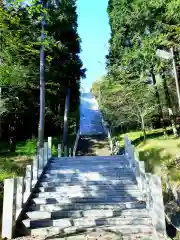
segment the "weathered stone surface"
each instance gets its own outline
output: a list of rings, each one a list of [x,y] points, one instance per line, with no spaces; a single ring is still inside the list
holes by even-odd
[[[162,192],[161,182],[161,178],[155,175],[153,175],[149,174],[148,176],[149,182],[152,205],[151,209],[150,207],[150,212],[152,219],[153,225],[158,233],[161,234],[165,234],[166,230],[165,220],[164,207]]]
[[[4,182],[4,189],[3,204],[3,208],[2,225],[2,238],[12,239],[12,230],[13,224],[14,218],[13,220],[14,202],[14,196],[16,183],[15,179],[5,179]]]

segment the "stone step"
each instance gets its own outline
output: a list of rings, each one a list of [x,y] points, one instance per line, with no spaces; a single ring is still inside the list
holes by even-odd
[[[93,162],[97,161],[101,162],[106,161],[128,161],[128,160],[127,156],[123,155],[111,155],[107,156],[83,156],[67,157],[60,157],[62,158],[54,157],[49,160],[51,161],[55,161],[60,162],[58,161],[66,162],[64,161],[69,162],[77,161],[80,162],[91,162],[89,161]]]
[[[127,216],[125,217],[118,217],[102,218],[98,219],[90,217],[91,218],[84,218],[86,217],[81,218],[73,219],[73,226],[82,227],[91,227],[95,226],[110,225],[108,226],[115,225],[128,225],[133,223],[133,225],[148,225],[152,224],[151,220],[149,217],[139,218],[139,219],[135,216],[136,217],[131,216]]]
[[[141,233],[152,234],[153,232],[153,228],[152,224],[146,225],[148,226],[144,225],[134,225],[132,222],[132,225],[120,226],[105,226],[106,227],[104,228],[104,226],[103,226],[99,228],[105,229],[108,231],[110,231],[118,233],[122,233],[124,235],[131,236],[133,234],[143,234]]]
[[[85,186],[78,185],[70,186],[72,185],[60,186],[55,186],[57,187],[52,186],[48,187],[38,187],[37,191],[35,192],[62,192],[67,191],[67,192],[72,190],[73,191],[82,191],[84,188],[90,190],[95,190],[102,191],[106,190],[111,191],[112,189],[118,191],[129,191],[138,190],[138,186],[136,184],[130,185],[131,184],[127,185],[122,184],[120,185],[115,185],[101,184],[91,185],[89,184]]]
[[[49,164],[51,166],[56,166],[73,167],[86,167],[103,166],[107,168],[108,167],[121,167],[121,165],[124,166],[130,167],[129,161],[127,160],[122,160],[110,161],[112,160],[104,161],[96,161],[92,162],[88,161],[75,161],[77,160],[71,161],[66,161],[68,162],[62,161],[51,161],[50,159]]]
[[[100,218],[115,217],[119,216],[124,217],[128,217],[145,218],[149,217],[149,214],[147,210],[145,209],[123,209],[125,210],[119,209],[105,209],[101,210],[95,209],[90,209],[92,210],[81,211],[83,210],[75,211],[63,210],[55,211],[57,210],[51,211],[31,211],[26,213],[26,215],[29,219],[33,220],[48,219],[70,218],[80,218],[85,217]]]
[[[123,155],[121,156],[114,156],[102,157],[96,156],[92,158],[93,157],[87,157],[89,156],[84,157],[66,158],[54,158],[49,160],[49,162],[53,163],[57,163],[70,164],[70,163],[75,164],[88,164],[92,163],[93,164],[98,163],[102,164],[103,163],[115,163],[117,164],[121,162],[122,163],[129,163],[129,159],[125,156]]]
[[[75,190],[69,190],[68,192],[68,189],[63,191],[40,192],[36,193],[33,194],[34,197],[45,198],[62,198],[63,201],[63,199],[78,198],[103,198],[117,198],[122,199],[130,197],[135,197],[140,196],[142,195],[139,190],[135,189],[133,190],[124,189],[120,190],[114,189],[108,190],[110,189],[102,190],[98,189],[94,190],[91,190],[87,187],[83,187],[86,189],[79,189],[78,191],[74,189]]]
[[[77,176],[74,175],[74,177],[72,174],[68,176],[68,174],[50,174],[44,173],[42,179],[43,180],[47,178],[55,179],[56,178],[62,179],[62,181],[66,181],[66,179],[69,179],[70,181],[70,178],[77,179],[82,182],[83,181],[87,179],[87,180],[91,180],[96,181],[94,180],[100,181],[98,180],[106,181],[104,180],[109,181],[109,177],[112,180],[124,179],[125,180],[129,179],[130,180],[135,180],[135,176],[134,176],[131,174],[121,174],[121,175],[117,177],[118,176],[111,176],[109,173],[109,176],[103,176],[100,174],[92,174],[92,173],[81,175],[81,176],[77,174]]]
[[[107,197],[86,197],[82,198],[76,197],[71,198],[58,196],[59,197],[41,198],[34,198],[32,199],[32,203],[39,204],[54,204],[58,203],[67,204],[80,203],[102,203],[106,204],[107,203],[112,204],[110,203],[115,203],[134,202],[141,200],[141,197],[137,196],[118,196],[114,197],[110,196],[106,198]]]
[[[152,233],[143,233],[141,234],[132,234],[128,236],[127,234],[124,234],[124,236],[122,236],[122,240],[139,240],[137,239],[142,240],[158,240],[152,237]]]
[[[128,217],[119,217],[99,218],[101,219],[93,218],[88,218],[84,217],[73,219],[54,219],[56,220],[50,219],[45,219],[35,220],[27,219],[23,221],[24,225],[28,228],[34,228],[49,227],[53,226],[54,227],[59,227],[63,229],[67,227],[76,226],[74,227],[80,228],[78,229],[85,228],[99,226],[107,225],[109,226],[114,225],[112,226],[118,225],[122,225],[120,226],[133,224],[134,225],[150,225],[152,224],[151,219],[147,217],[141,218],[139,218],[131,216],[126,216]]]
[[[58,235],[59,235],[60,238],[62,235],[71,234],[77,233],[79,230],[85,231],[89,230],[85,228],[82,228],[80,229],[74,226],[65,228],[63,230],[63,226],[60,227],[46,227],[42,228],[30,229],[30,234],[34,236],[39,236],[50,237]],[[126,235],[136,234],[147,233],[145,234],[152,233],[153,229],[152,226],[140,225],[135,225],[131,224],[133,225],[112,226],[103,226],[102,229],[108,231],[113,231],[120,234],[128,234]],[[97,227],[100,228],[101,230],[101,227]],[[90,230],[90,228],[88,229]]]
[[[49,162],[49,164],[48,166],[56,167],[56,165],[59,169],[61,166],[65,168],[83,168],[88,167],[86,168],[92,167],[92,168],[96,166],[100,168],[101,167],[108,168],[109,166],[109,168],[113,167],[122,168],[122,166],[124,167],[131,168],[131,165],[130,167],[129,162],[119,161],[109,161],[107,162],[91,162],[93,163],[87,162],[65,162],[67,163],[63,162]]]
[[[45,172],[45,174],[51,174],[53,175],[58,174],[62,174],[69,175],[76,174],[76,175],[85,177],[90,175],[93,174],[104,176],[115,176],[113,177],[125,176],[134,175],[134,173],[132,169],[128,168],[119,168],[111,169],[113,168],[101,169],[100,170],[96,168],[93,169],[91,168],[86,169],[88,168],[79,169],[75,168],[77,169],[47,169]]]
[[[68,160],[68,162],[73,161],[92,161],[90,162],[97,161],[108,161],[106,160],[114,161],[118,160],[127,161],[127,157],[124,155],[116,155],[112,156],[112,155],[110,156],[84,156],[68,157],[55,157],[51,158],[51,161],[63,161],[67,162]]]
[[[97,230],[96,232],[92,232],[79,234],[71,236],[59,238],[49,238],[49,240],[85,240],[89,239],[94,240],[121,240],[119,239],[124,240],[154,240],[156,239],[152,238],[152,234],[150,233],[133,234],[129,235],[130,236],[125,235],[120,238],[120,235],[115,233],[99,231]]]
[[[113,180],[109,179],[108,182],[106,179],[105,181],[102,179],[96,181],[94,180],[89,181],[85,181],[82,183],[81,180],[77,179],[74,180],[70,179],[65,179],[63,182],[61,179],[43,178],[42,178],[38,184],[39,187],[52,187],[63,186],[61,187],[76,186],[77,184],[82,185],[80,184],[86,184],[87,186],[92,185],[103,185],[101,184],[108,185],[118,185],[123,184],[124,186],[127,185],[134,185],[136,184],[136,180],[134,179],[119,179]]]
[[[144,202],[127,202],[125,203],[116,203],[106,204],[100,203],[96,204],[76,203],[71,203],[71,205],[63,205],[62,203],[56,204],[33,204],[29,207],[29,211],[37,210],[40,211],[46,211],[50,212],[55,211],[75,211],[82,210],[80,211],[93,210],[102,210],[100,211],[107,210],[120,210],[122,211],[128,209],[145,209],[146,211],[146,203]]]
[[[113,169],[113,167],[117,169],[133,169],[129,166],[130,165],[123,162],[116,164],[107,163],[109,164],[87,164],[89,165],[82,163],[78,165],[76,164],[63,164],[62,166],[62,163],[50,163],[48,166],[49,169],[58,169],[65,170],[67,169],[73,171],[75,169],[82,170],[80,171],[89,169],[96,170],[97,172],[97,168],[99,170],[104,170]]]

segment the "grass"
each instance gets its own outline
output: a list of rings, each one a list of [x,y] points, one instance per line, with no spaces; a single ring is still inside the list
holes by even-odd
[[[175,138],[172,135],[167,138],[161,137],[157,137],[154,139],[149,139],[144,142],[142,142],[138,144],[137,149],[139,152],[140,159],[146,162],[147,170],[151,172],[156,174],[161,175],[163,166],[164,167],[169,167],[178,154],[180,149],[179,150],[180,140]],[[171,170],[172,172],[172,167]]]
[[[162,129],[147,131],[147,138],[144,142],[142,135],[142,133],[138,131],[126,133],[126,135],[130,138],[132,142],[135,146],[139,153],[139,159],[145,162],[146,172],[150,172],[155,174],[161,176],[162,182],[163,198],[165,206],[166,212],[175,225],[179,222],[180,213],[179,208],[174,198],[173,194],[166,190],[166,186],[167,176],[169,176],[170,183],[173,188],[180,189],[180,138],[175,138],[172,134],[170,127],[168,130],[169,136],[163,136],[163,131]],[[123,146],[123,141],[124,133],[118,136],[120,141],[120,145]],[[176,238],[172,239],[180,239],[180,233],[175,234]],[[171,235],[172,233],[172,228],[166,231]],[[176,207],[172,209],[172,203]],[[169,206],[169,208],[166,207]]]
[[[180,184],[180,166],[178,166],[176,160],[178,156],[180,159],[180,139],[175,138],[172,134],[171,128],[168,128],[168,136],[163,136],[163,129],[149,130],[147,132],[147,138],[144,142],[142,132],[138,131],[130,132],[125,134],[121,134],[118,136],[120,143],[121,147],[123,147],[123,141],[124,135],[127,135],[135,146],[139,153],[140,160],[145,162],[146,171],[149,172],[154,173],[162,177],[164,186],[165,179],[168,173],[172,183]]]
[[[12,153],[8,151],[9,147],[9,146],[8,142],[0,142],[0,215],[2,211],[3,190],[3,183],[4,179],[11,178],[19,176],[23,176],[25,171],[26,165],[30,164],[32,161],[33,157],[36,153],[37,140],[34,138],[25,141],[21,141],[17,143],[16,148],[16,152]],[[52,140],[52,154],[53,156],[57,156],[57,151],[59,139],[58,137],[53,137]],[[75,139],[75,137],[72,133],[69,137],[69,145],[73,146]],[[47,139],[44,140],[47,141]]]
[[[7,152],[9,145],[7,142],[0,143],[1,154],[0,155],[0,214],[2,214],[3,192],[3,183],[4,179],[11,178],[19,176],[23,176],[25,168],[27,164],[31,163],[32,159],[32,157],[35,153],[36,149],[36,141],[35,139],[31,139],[26,141],[22,141],[17,143],[16,152],[12,153],[11,152]],[[1,216],[0,218],[0,226],[1,224]]]
[[[22,175],[27,164],[31,164],[32,158],[36,153],[37,140],[34,138],[25,141],[21,141],[17,143],[15,153],[8,152],[7,151],[9,146],[7,142],[0,143],[0,148],[2,152],[6,152],[7,153],[4,153],[0,154],[0,182],[6,178]],[[53,137],[52,140],[52,154],[53,156],[57,156],[57,151],[59,139],[58,137]],[[69,145],[73,146],[73,144],[75,140],[75,136],[73,134],[69,136]],[[44,140],[47,141],[47,139]]]
[[[124,135],[127,135],[134,145],[137,145],[143,141],[144,139],[142,131],[130,131],[132,132],[123,133],[125,134],[120,134],[118,137],[120,141],[120,144],[122,147],[124,139]],[[146,137],[147,139],[151,139],[151,138],[153,139],[160,136],[160,138],[163,134],[163,129],[159,128],[161,129],[158,129],[146,130]],[[172,130],[171,127],[168,127],[167,130],[167,134],[172,134]]]
[[[0,181],[4,180],[3,179],[8,177],[22,175],[24,170],[25,166],[31,162],[32,158],[36,151],[36,140],[34,139],[30,139],[30,140],[18,142],[16,147],[16,151],[14,153],[8,152],[0,155]]]

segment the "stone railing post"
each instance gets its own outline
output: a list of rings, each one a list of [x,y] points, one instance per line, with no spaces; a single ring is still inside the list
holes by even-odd
[[[147,209],[150,210],[152,209],[152,203],[151,188],[150,190],[151,186],[150,187],[151,183],[151,173],[146,173],[146,192],[147,196],[146,197],[146,201]]]
[[[135,154],[134,156],[135,151],[134,144],[133,146],[131,142],[126,135],[125,137],[124,135],[124,141],[125,155],[128,157],[129,163],[131,167],[135,167]]]
[[[33,159],[33,166],[32,173],[33,177],[32,175],[33,178],[32,187],[34,187],[37,181],[38,177],[38,156],[34,156]]]
[[[52,156],[52,137],[48,137],[48,161]]]
[[[44,149],[42,148],[39,149],[38,164],[39,162],[38,167],[38,177],[42,174],[44,166]]]
[[[113,152],[113,144],[111,135],[109,130],[107,130],[108,140],[109,140],[111,155]]]
[[[110,151],[112,155],[113,153],[113,148],[112,137],[110,131],[110,130],[107,124],[104,120],[101,114],[101,121],[105,134],[107,135],[110,147]]]
[[[139,161],[139,156],[135,149],[134,145],[132,145],[130,140],[129,140],[127,136],[124,137],[125,153],[129,160],[130,166],[131,167],[133,168],[134,172],[138,185],[138,187],[142,195],[142,200],[147,200],[147,194],[146,177],[144,162],[143,161]]]
[[[64,146],[64,156],[67,157],[68,155],[68,150],[67,146]]]
[[[16,221],[19,216],[22,210],[23,205],[23,201],[24,187],[24,181],[23,177],[18,177],[16,181],[17,181],[16,196],[17,196],[16,199]]]
[[[62,156],[61,145],[62,144],[58,144],[58,157],[61,157]]]
[[[73,149],[73,153],[72,154],[74,158],[76,154],[76,153],[79,140],[80,136],[80,129],[79,129],[76,135],[76,138]]]
[[[72,156],[71,149],[70,147],[69,149],[69,157],[71,157]]]
[[[25,190],[24,192],[23,203],[26,203],[30,195],[32,186],[32,167],[31,165],[27,165],[26,167],[26,171],[24,179]]]
[[[128,138],[125,134],[124,139],[124,146],[125,154],[128,153]]]
[[[148,198],[147,194],[148,188],[147,183],[147,179],[145,169],[145,165],[144,161],[139,161],[140,176],[141,180],[142,188],[142,192],[144,200],[147,200],[147,196]]]
[[[134,156],[135,166],[136,178],[138,185],[138,187],[142,194],[142,199],[143,197],[143,190],[141,176],[140,165],[138,152],[134,149]]]
[[[47,164],[48,162],[48,142],[44,142],[44,168]]]
[[[159,233],[163,235],[165,235],[166,231],[166,228],[165,219],[163,198],[162,191],[161,177],[155,175],[149,174],[148,173],[149,187],[149,202],[150,214],[152,218],[152,223],[155,228],[157,233]]]
[[[13,231],[15,224],[15,222],[19,217],[22,212],[23,209],[27,204],[34,188],[48,161],[51,157],[51,152],[52,138],[48,138],[48,144],[46,141],[44,144],[44,148],[39,149],[39,155],[34,157],[33,160],[33,165],[27,165],[26,168],[25,176],[24,177],[20,177],[9,179],[5,179],[4,182],[4,191],[3,203],[2,226],[2,238],[12,239],[13,235]]]
[[[4,182],[4,189],[3,206],[2,224],[2,238],[12,239],[13,231],[14,213],[14,209],[15,197],[14,199],[16,184],[16,179],[14,178],[12,179],[5,179]]]
[[[134,151],[134,160],[136,176],[137,181],[140,192],[141,190],[142,196],[142,200],[147,201],[147,182],[146,178],[145,165],[144,161],[140,161],[139,156],[139,154],[135,149],[133,145]]]
[[[135,149],[134,145],[131,144],[130,147],[130,155],[131,159],[132,167],[135,167]]]

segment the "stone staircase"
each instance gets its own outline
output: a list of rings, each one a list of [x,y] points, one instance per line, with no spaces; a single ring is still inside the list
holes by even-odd
[[[27,234],[35,236],[40,236],[44,239],[48,237],[60,239],[75,239],[75,237],[63,238],[66,236],[84,231],[87,232],[92,230],[113,232],[122,237],[116,239],[145,239],[145,237],[153,236],[155,232],[151,216],[147,204],[143,199],[142,191],[139,189],[136,176],[126,156],[120,156],[94,157],[86,156],[71,158],[52,158],[39,181],[35,191],[32,197],[23,221],[24,226],[28,229]],[[76,239],[88,239],[83,235],[78,235]]]
[[[124,142],[124,155],[104,156],[102,155],[109,155],[112,150],[112,140],[109,132],[104,125],[94,100],[90,94],[83,94],[81,102],[81,117],[80,126],[74,146],[73,155],[77,154],[86,156],[70,156],[72,151],[69,151],[69,157],[62,157],[61,148],[58,144],[58,157],[52,157],[52,138],[49,136],[48,140],[40,150],[38,156],[35,156],[32,164],[26,166],[25,176],[9,179],[5,179],[4,184],[3,210],[2,223],[2,238],[11,239],[15,236],[26,236],[21,239],[36,239],[96,240],[131,240],[140,239],[145,240],[166,239],[165,232],[165,222],[164,209],[161,185],[161,179],[158,177],[145,172],[144,162],[140,161],[138,155],[130,141],[125,135]],[[79,138],[84,141],[84,147],[81,153],[77,148]],[[91,156],[87,156],[89,152],[91,148]],[[110,150],[108,147],[109,140]]]
[[[96,239],[100,240],[117,239],[125,240],[144,239],[165,239],[165,222],[161,183],[160,178],[145,172],[144,162],[139,161],[138,155],[135,150],[129,139],[125,136],[125,154],[113,156],[99,156],[51,157],[51,144],[44,143],[44,148],[39,157],[34,159],[33,165],[28,165],[26,169],[26,173],[24,178],[20,177],[12,179],[6,179],[4,185],[3,213],[2,224],[2,238],[12,239],[12,236],[27,236],[27,239],[35,238],[42,239],[64,239],[68,240],[72,239],[79,240]],[[15,235],[13,229],[17,230]],[[14,219],[16,223],[14,226]]]
[[[79,141],[77,147],[76,155],[79,156],[109,156],[111,153],[108,140],[107,135],[103,134],[105,135],[100,134],[102,135],[83,136],[80,136]]]

